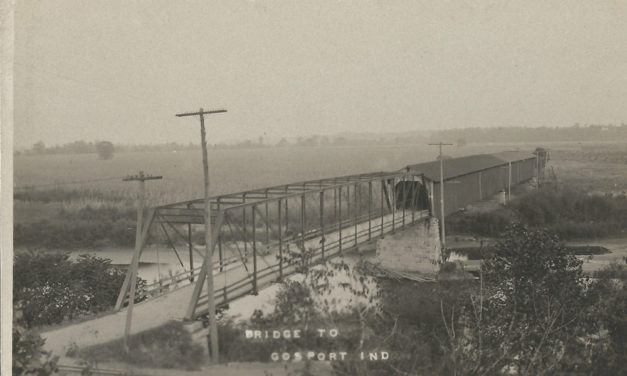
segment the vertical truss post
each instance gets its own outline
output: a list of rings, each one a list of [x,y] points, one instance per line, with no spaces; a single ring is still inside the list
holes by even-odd
[[[372,181],[369,181],[368,184],[369,193],[368,196],[368,240],[371,240],[371,235],[372,227],[371,223],[372,215]]]
[[[321,241],[321,250],[322,260],[326,259],[325,258],[325,241],[326,241],[325,237],[324,224],[324,191],[320,191],[320,209],[319,211],[320,215],[320,219]]]
[[[187,223],[188,237],[188,249],[189,253],[190,273],[190,282],[194,282],[194,274],[193,253],[192,232],[192,227],[191,223]],[[192,207],[188,204],[188,208]]]
[[[426,181],[423,173],[422,175],[421,173],[420,177],[420,181],[422,185],[422,189],[427,189]],[[430,215],[432,214],[429,206],[428,210]],[[419,196],[420,190],[418,193],[418,199],[420,198],[420,194]],[[428,194],[427,195],[428,197]]]
[[[266,189],[265,192],[265,196],[266,200],[265,205],[265,219],[266,217],[265,224],[265,239],[266,245],[268,248],[270,243],[269,234],[269,205],[267,200],[268,198],[268,189]]]
[[[223,257],[222,240],[222,236],[220,231],[218,234],[217,242],[218,247],[220,264],[219,271],[222,272],[224,271]],[[217,209],[219,212],[220,208],[220,203],[221,199],[222,198],[218,197],[217,202]],[[226,295],[226,290],[225,293]]]
[[[246,257],[248,257],[248,253],[247,249],[248,249],[247,245],[248,241],[247,230],[246,209],[246,207],[242,207],[242,218],[244,241],[244,253]]]
[[[338,213],[337,210],[337,188],[334,188],[333,192],[334,196],[334,218],[336,222],[337,220]]]
[[[402,227],[405,228],[406,217],[407,195],[406,189],[407,185],[407,177],[408,176],[404,175],[403,180],[403,189],[402,208],[402,216],[403,214],[402,223]]]
[[[282,281],[283,277],[283,250],[282,233],[281,229],[282,223],[282,201],[280,198],[278,201],[278,230],[279,252],[279,281]]]
[[[411,193],[411,199],[412,221],[412,225],[415,221],[416,203],[418,195],[419,192],[416,192],[415,177],[412,173],[411,178],[412,176],[412,182],[410,191]]]
[[[306,251],[305,240],[305,195],[301,195],[301,239],[303,250],[304,251]]]
[[[338,244],[339,248],[339,252],[341,255],[342,251],[342,199],[341,201],[342,195],[342,186],[338,187],[338,196],[337,194],[338,200],[338,215],[337,220],[339,235],[339,240]]]
[[[346,214],[348,220],[350,220],[351,214],[351,210],[350,189],[350,185],[347,184],[346,187],[346,203],[347,207]]]
[[[384,220],[385,216],[384,205],[384,180],[382,179],[381,181],[380,198],[381,215],[380,219],[381,223],[381,237],[383,237],[384,233]]]
[[[288,203],[289,199],[286,198],[285,203],[285,233],[287,234],[289,230],[289,220]],[[286,185],[285,189],[285,193],[287,196],[288,192],[288,188]]]
[[[430,199],[430,215],[433,216],[437,216],[437,214],[435,212],[435,205],[434,196],[435,184],[431,179],[430,181],[429,197]]]
[[[390,190],[393,194],[389,195],[394,198],[393,199],[391,203],[392,213],[392,232],[395,232],[395,228],[396,228],[395,224],[396,218],[395,216],[396,212],[396,206],[397,200],[394,181],[396,180],[393,177],[392,181],[392,185]]]
[[[357,226],[358,220],[357,216],[358,212],[358,184],[357,182],[354,186],[354,211],[353,215],[354,229],[354,245],[357,246],[358,242],[358,224]]]
[[[257,267],[257,255],[256,232],[256,206],[252,206],[252,237],[253,259],[253,294],[256,295],[258,294]]]

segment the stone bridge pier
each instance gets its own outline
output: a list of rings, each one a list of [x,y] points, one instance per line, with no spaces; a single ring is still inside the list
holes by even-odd
[[[441,253],[441,245],[438,221],[435,217],[426,217],[407,227],[402,231],[387,235],[383,238],[378,240],[376,251],[376,260],[383,268],[395,271],[419,273],[429,277],[434,277],[438,274],[440,262],[442,258]]]

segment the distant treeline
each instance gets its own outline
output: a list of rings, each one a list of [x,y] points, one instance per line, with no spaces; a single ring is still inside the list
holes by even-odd
[[[606,141],[627,140],[627,124],[617,125],[582,125],[576,124],[570,127],[537,127],[533,128],[523,127],[469,128],[465,128],[431,131],[421,131],[390,133],[354,133],[334,136],[316,135],[289,139],[284,137],[277,141],[268,141],[261,137],[229,143],[218,143],[208,145],[210,149],[240,149],[281,147],[292,146],[303,147],[387,144],[391,145],[421,143],[427,141],[442,141],[454,143],[458,146],[464,146],[469,143],[543,142],[560,141]],[[65,154],[98,153],[98,147],[103,141],[88,142],[82,140],[60,145],[48,146],[42,141],[38,141],[29,149],[17,152],[15,154]],[[115,144],[115,152],[174,151],[194,150],[199,148],[200,144],[170,142],[158,144]]]
[[[447,142],[466,143],[479,143],[490,142],[494,143],[505,142],[523,142],[580,141],[606,141],[627,140],[627,124],[617,125],[582,125],[576,124],[570,127],[537,127],[533,128],[515,127],[481,128],[470,128],[443,130],[432,133],[430,137],[432,141],[438,141],[442,140]]]

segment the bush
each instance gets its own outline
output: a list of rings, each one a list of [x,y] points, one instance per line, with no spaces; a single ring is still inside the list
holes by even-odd
[[[25,328],[23,324],[23,317],[20,307],[14,308],[12,334],[12,375],[36,375],[43,376],[55,374],[57,370],[57,365],[58,357],[52,357],[51,354],[43,350],[43,346],[45,342],[37,332]]]
[[[112,265],[110,260],[86,255],[82,255],[76,261],[70,260],[68,253],[50,253],[30,251],[16,254],[14,261],[14,283],[13,287],[14,301],[22,306],[24,323],[28,327],[47,325],[59,323],[66,319],[72,319],[78,316],[97,313],[113,308],[125,277],[125,272],[121,269]],[[138,279],[138,289],[142,288],[146,283],[143,279]]]
[[[447,232],[454,233],[469,233],[484,236],[496,236],[504,231],[511,222],[515,215],[510,209],[500,209],[495,211],[468,215],[464,213],[457,213],[450,216],[446,219]]]

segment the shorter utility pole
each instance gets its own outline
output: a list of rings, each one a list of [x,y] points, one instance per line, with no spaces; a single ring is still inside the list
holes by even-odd
[[[441,216],[440,220],[441,230],[441,246],[443,255],[446,248],[445,218],[444,203],[444,178],[443,159],[442,146],[450,146],[454,144],[440,142],[438,143],[432,143],[428,145],[435,146],[439,147],[440,173],[440,210]]]
[[[139,171],[138,175],[130,175],[122,179],[124,181],[139,181],[139,186],[137,202],[137,221],[135,247],[135,253],[138,253],[141,241],[141,235],[143,227],[143,217],[145,194],[145,181],[162,179],[162,176],[145,175],[143,171]],[[139,261],[139,255],[138,257],[134,257],[130,266],[131,270],[130,280],[130,290],[128,303],[124,337],[124,344],[126,352],[129,353],[129,338],[131,327],[132,318],[136,289],[136,284],[137,272]]]

